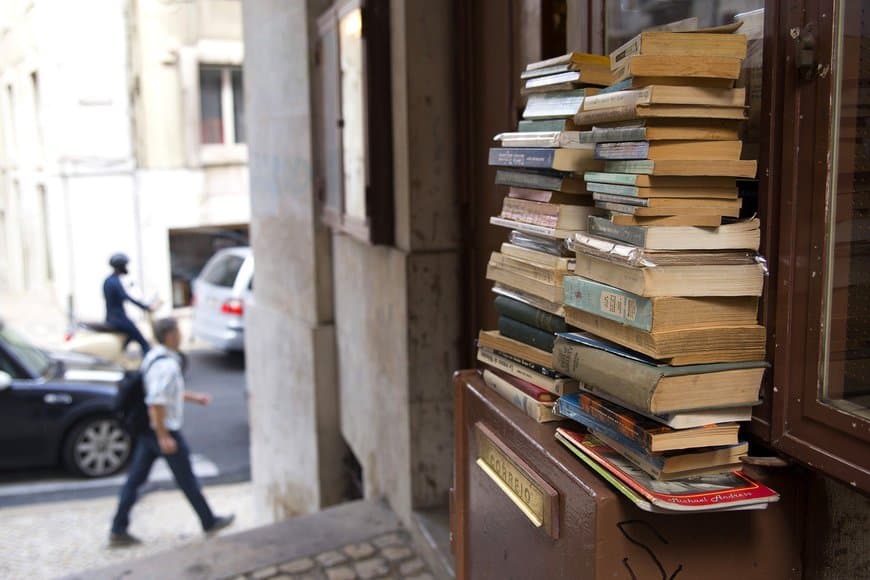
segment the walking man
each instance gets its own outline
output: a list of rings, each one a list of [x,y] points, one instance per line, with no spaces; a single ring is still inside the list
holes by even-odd
[[[133,322],[127,315],[124,309],[124,302],[129,301],[145,311],[150,312],[151,307],[129,296],[126,291],[120,277],[128,273],[127,267],[129,262],[127,255],[122,253],[117,253],[111,256],[109,263],[113,270],[112,274],[105,279],[103,286],[103,292],[106,304],[106,323],[118,331],[125,334],[127,338],[124,347],[132,340],[140,345],[143,355],[148,353],[150,345]]]
[[[161,455],[165,457],[178,486],[183,492],[198,516],[204,531],[209,534],[228,526],[234,521],[234,515],[215,516],[203,495],[198,481],[192,470],[189,449],[181,432],[184,402],[189,401],[208,406],[212,397],[206,393],[186,392],[178,354],[181,341],[181,336],[176,319],[166,318],[157,321],[154,325],[154,335],[159,344],[150,350],[142,364],[145,398],[152,428],[141,434],[137,439],[126,481],[120,493],[119,503],[112,525],[109,544],[116,547],[140,544],[140,540],[128,533],[129,514],[137,498],[138,489],[147,479],[153,463]]]

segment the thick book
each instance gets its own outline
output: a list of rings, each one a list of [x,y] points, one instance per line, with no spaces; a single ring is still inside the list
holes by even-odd
[[[524,379],[515,376],[489,364],[482,361],[483,362],[482,369],[487,370],[509,383],[515,388],[538,402],[547,403],[553,403],[557,400],[558,396],[552,392]]]
[[[569,204],[546,203],[509,197],[504,198],[500,216],[506,219],[557,229],[572,230],[585,230],[590,215],[600,215],[600,212],[596,212],[592,199],[588,196],[576,196],[579,203]]]
[[[544,203],[576,205],[590,205],[590,200],[589,196],[585,194],[569,193],[536,189],[515,187],[511,187],[508,193],[508,197],[518,199],[522,199]]]
[[[702,263],[708,256],[703,254],[695,263],[686,262],[682,265],[660,264],[634,264],[585,253],[581,248],[576,257],[574,274],[592,280],[647,298],[680,296],[691,297],[762,296],[765,272],[762,264],[754,262],[751,258],[746,258],[740,263],[716,263],[716,259],[727,260],[727,255],[710,255],[710,263]]]
[[[723,225],[716,228],[684,227],[636,227],[615,225],[606,218],[590,216],[588,226],[588,232],[593,235],[609,238],[642,248],[653,250],[739,250],[744,249],[757,251],[760,244],[760,223],[758,219],[745,220]]]
[[[587,111],[613,109],[631,106],[660,104],[665,105],[698,105],[714,107],[744,107],[746,98],[745,88],[731,88],[721,89],[686,86],[664,86],[660,85],[628,90],[607,92],[585,98],[581,111]]]
[[[742,142],[738,140],[732,141],[685,141],[675,140],[654,142],[646,141],[632,141],[599,143],[595,145],[595,155],[598,159],[611,160],[710,160],[716,159],[731,160],[739,160],[742,148]]]
[[[555,228],[522,222],[501,217],[502,216],[492,216],[490,219],[490,224],[497,226],[550,238],[564,240],[571,237],[575,233],[584,229],[581,226],[576,229],[569,229]],[[599,215],[604,215],[604,211],[596,208],[590,208]]]
[[[568,276],[563,279],[564,294],[566,305],[649,332],[654,332],[692,328],[704,328],[716,326],[754,325],[757,319],[759,299],[753,296],[715,297],[645,297],[590,279],[577,276]],[[559,329],[554,332],[565,332]]]
[[[522,411],[527,415],[539,423],[557,421],[562,419],[552,412],[553,403],[545,403],[537,401],[516,387],[509,381],[488,370],[484,370],[482,374],[485,384],[496,392],[503,398]]]
[[[557,427],[555,437],[588,466],[599,474],[639,508],[647,512],[660,513],[683,513],[756,509],[765,509],[768,504],[779,500],[779,495],[771,489],[753,480],[740,471],[717,475],[674,481],[661,481],[654,479],[623,456],[592,436]]]
[[[618,82],[630,77],[670,77],[691,78],[695,77],[737,80],[740,76],[742,59],[731,57],[687,56],[636,55],[625,58],[617,68],[613,70],[614,82]]]
[[[500,250],[503,255],[537,264],[540,266],[556,270],[569,271],[573,271],[575,266],[575,258],[558,255],[514,243],[505,242],[501,246]]]
[[[559,333],[554,346],[553,357],[556,371],[581,381],[584,389],[643,414],[656,416],[657,420],[675,427],[673,417],[663,417],[670,414],[715,409],[726,409],[733,414],[735,407],[748,407],[758,402],[761,383],[767,364],[762,360],[748,362],[678,366],[663,364],[642,354],[588,333]],[[691,421],[686,418],[677,424],[684,425]]]
[[[594,159],[594,147],[590,146],[584,149],[572,148],[528,148],[516,147],[490,148],[488,161],[491,166],[511,167],[535,169],[548,169],[569,172],[581,172],[589,170],[599,170],[604,166],[601,161]]]
[[[715,363],[764,361],[767,335],[762,325],[751,325],[689,329],[660,332],[646,332],[567,306],[565,310],[566,323],[674,366]]]
[[[644,199],[661,198],[694,198],[717,199],[738,199],[737,187],[642,187],[609,183],[596,182],[594,176],[601,175],[594,172],[588,172],[583,176],[587,181],[587,189],[594,194],[599,193]]]
[[[650,119],[660,119],[664,120],[677,119],[715,119],[741,121],[747,119],[747,112],[745,107],[713,107],[701,105],[668,105],[654,104],[652,105],[631,105],[615,108],[588,110],[582,110],[574,116],[574,124],[583,127],[604,123]]]
[[[553,368],[553,360],[552,353],[531,346],[524,343],[502,335],[499,331],[488,331],[480,330],[478,337],[478,344],[486,348],[505,353],[536,365],[542,368]]]
[[[523,119],[518,122],[518,132],[564,132],[577,131],[577,127],[573,124],[573,118],[561,118],[559,119]]]
[[[517,289],[527,294],[538,297],[546,301],[554,303],[561,302],[564,292],[560,281],[549,282],[538,277],[534,277],[528,272],[524,272],[504,265],[500,258],[491,256],[486,272],[486,279]]]
[[[573,118],[581,108],[587,89],[575,89],[575,90],[529,95],[523,114],[523,118],[533,120],[569,118]]]
[[[735,204],[730,208],[722,207],[718,208],[686,203],[680,205],[674,204],[658,204],[642,205],[624,202],[622,199],[617,202],[601,200],[595,200],[595,207],[604,210],[620,214],[642,217],[667,216],[683,215],[688,216],[714,216],[739,217],[740,211],[739,204]]]
[[[720,57],[743,59],[747,56],[747,39],[746,35],[690,32],[650,31],[645,31],[640,33],[609,54],[611,69],[618,69],[624,62],[628,58],[639,55],[677,56]]]
[[[666,159],[658,160],[608,161],[604,162],[604,172],[634,174],[640,174],[658,176],[698,176],[748,178],[755,178],[757,171],[757,162],[753,160],[729,160],[723,159],[701,160],[691,159],[687,160]]]
[[[498,329],[501,335],[515,340],[537,349],[547,352],[552,352],[556,336],[554,333],[541,330],[532,326],[505,316],[501,315],[498,320]]]
[[[632,174],[613,172],[590,172],[585,173],[583,179],[588,182],[604,183],[642,188],[704,189],[708,188],[713,189],[727,188],[736,192],[737,184],[735,177],[710,176],[659,176],[639,174]]]
[[[496,172],[495,184],[509,186],[553,191],[569,193],[587,193],[586,186],[582,177],[570,173],[546,171],[536,171],[500,168]]]
[[[615,404],[585,392],[579,392],[560,397],[554,409],[556,414],[577,422],[592,430],[598,431],[649,453],[657,453],[667,451],[737,444],[739,427],[736,423],[715,424],[689,429],[675,430]]]
[[[597,85],[602,87],[612,84],[613,76],[609,67],[590,65],[584,65],[575,70],[558,72],[543,76],[537,76],[525,79],[522,93],[527,94],[557,90],[571,90],[582,85]]]
[[[567,332],[568,328],[563,318],[537,308],[518,300],[505,296],[500,295],[495,298],[494,303],[495,309],[499,314],[514,319],[549,333]]]
[[[742,465],[740,458],[748,455],[748,443],[742,442],[734,445],[657,454],[651,454],[632,446],[627,445],[603,433],[593,432],[595,437],[622,455],[655,479],[665,481],[726,473],[741,469]]]
[[[557,396],[579,391],[579,384],[577,380],[570,378],[548,376],[533,369],[526,365],[511,359],[496,351],[482,347],[478,347],[477,360],[517,378],[531,383]]]

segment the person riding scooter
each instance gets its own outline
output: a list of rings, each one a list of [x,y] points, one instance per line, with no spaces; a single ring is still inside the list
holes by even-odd
[[[135,341],[140,345],[143,356],[148,352],[150,345],[133,322],[127,315],[124,309],[124,302],[129,301],[147,312],[152,312],[152,307],[137,300],[128,295],[121,280],[120,276],[128,274],[127,267],[129,263],[128,255],[121,253],[117,253],[111,256],[109,263],[113,270],[112,274],[107,277],[103,285],[103,291],[106,304],[106,324],[126,336],[124,347],[131,341]]]

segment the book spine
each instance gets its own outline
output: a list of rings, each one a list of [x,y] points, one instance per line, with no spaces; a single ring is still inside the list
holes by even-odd
[[[608,195],[637,198],[639,191],[637,187],[633,186],[620,185],[607,183],[587,182],[587,189],[594,194],[599,193]]]
[[[510,298],[503,296],[497,296],[494,301],[495,309],[499,314],[519,321],[549,333],[566,332],[567,326],[563,318]]]
[[[584,181],[589,182],[608,183],[622,185],[637,186],[637,175],[618,173],[608,173],[588,171],[584,173]]]
[[[555,340],[555,334],[544,331],[505,316],[500,316],[498,322],[498,328],[500,333],[504,336],[518,341],[546,352],[552,352]]]
[[[545,422],[559,420],[560,418],[554,415],[552,409],[552,403],[549,404],[536,401],[531,397],[520,391],[508,382],[489,371],[484,371],[483,374],[484,383],[513,405],[538,422]]]
[[[649,299],[619,289],[577,276],[571,276],[564,279],[565,303],[575,308],[630,326],[649,332],[652,328],[653,320],[653,301]]]
[[[619,142],[597,143],[595,147],[595,155],[596,159],[612,160],[641,160],[646,159],[649,153],[649,141],[631,141],[629,142]]]
[[[647,137],[647,131],[645,127],[593,127],[592,132],[592,138],[594,142],[613,142],[636,141],[644,141]]]
[[[583,105],[582,112],[605,110],[627,108],[633,108],[640,104],[649,104],[651,95],[651,88],[647,88],[636,90],[627,90],[595,95],[585,99]]]
[[[654,161],[648,160],[634,160],[626,161],[622,160],[620,161],[607,161],[605,164],[605,172],[652,175],[655,169],[655,165]]]
[[[653,414],[651,408],[652,398],[661,375],[654,367],[614,354],[598,349],[582,345],[567,339],[559,338],[554,345],[553,358],[556,371],[579,380],[587,390],[613,400],[626,407],[642,414]]]
[[[555,149],[529,148],[491,148],[489,152],[489,165],[494,166],[535,168],[544,169],[552,168],[555,157]]]
[[[622,226],[614,224],[607,219],[596,216],[590,216],[588,225],[588,229],[590,234],[618,240],[641,248],[645,246],[646,238],[646,230],[641,227],[635,226]]]

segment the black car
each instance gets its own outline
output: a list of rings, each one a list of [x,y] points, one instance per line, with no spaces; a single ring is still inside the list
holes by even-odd
[[[0,468],[29,468],[61,464],[77,475],[88,477],[101,477],[116,473],[125,466],[131,451],[131,439],[112,412],[118,383],[124,376],[121,368],[96,358],[76,353],[50,353],[34,347],[0,320]]]

